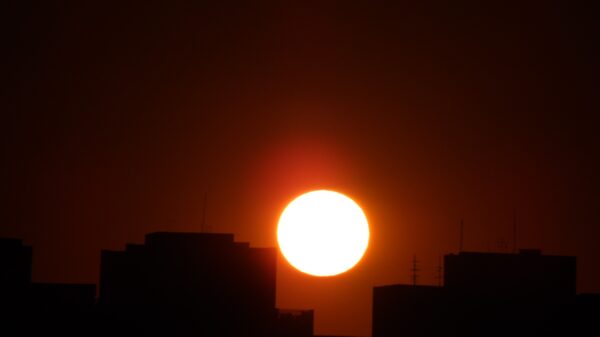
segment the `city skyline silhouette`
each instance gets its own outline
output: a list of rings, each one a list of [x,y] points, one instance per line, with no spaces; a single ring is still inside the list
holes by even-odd
[[[461,252],[516,253],[515,248],[538,248],[550,256],[577,256],[577,292],[600,293],[600,214],[596,210],[600,202],[598,115],[600,104],[598,97],[600,20],[593,2],[479,2],[299,1],[157,2],[137,1],[69,2],[10,0],[2,4],[4,88],[0,99],[2,147],[0,237],[18,238],[33,248],[31,282],[43,284],[98,284],[102,250],[120,251],[127,243],[143,244],[146,233],[206,231],[235,234],[237,240],[259,247],[277,247],[277,222],[283,210],[295,197],[312,190],[327,189],[348,195],[363,208],[371,229],[370,245],[357,267],[335,278],[319,279],[299,273],[278,257],[275,307],[314,311],[314,333],[320,335],[368,336],[372,334],[373,288],[393,284],[440,285],[444,254]],[[48,295],[70,291],[41,285],[37,290]],[[89,288],[72,290],[84,297]]]
[[[32,247],[23,245],[22,240],[0,238],[0,302],[1,332],[14,336],[24,336],[39,333],[73,336],[78,335],[105,336],[117,334],[157,336],[281,336],[314,337],[314,310],[280,309],[276,307],[276,262],[278,255],[275,248],[253,248],[247,243],[234,241],[233,234],[206,233],[156,232],[146,235],[144,244],[127,244],[124,250],[116,251],[103,250],[101,255],[99,289],[96,293],[96,284],[81,284],[39,283],[31,281]],[[438,286],[406,284],[373,287],[373,337],[414,336],[590,336],[600,332],[600,326],[596,320],[600,312],[600,294],[581,294],[576,291],[576,257],[543,255],[540,250],[522,249],[515,253],[492,253],[462,252],[444,255],[443,283]]]

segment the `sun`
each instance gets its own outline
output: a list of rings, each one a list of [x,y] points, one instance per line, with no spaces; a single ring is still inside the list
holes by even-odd
[[[301,195],[292,201],[281,214],[278,225],[277,236],[280,249],[283,255],[292,266],[305,273],[316,276],[334,276],[347,271],[356,265],[364,254],[368,246],[370,233],[367,218],[359,205],[350,198],[340,193],[327,190],[315,190]]]

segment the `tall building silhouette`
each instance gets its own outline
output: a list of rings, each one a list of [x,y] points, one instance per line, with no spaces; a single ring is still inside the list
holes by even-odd
[[[22,240],[9,238],[0,238],[0,291],[4,292],[13,293],[15,292],[16,288],[22,288],[31,282],[32,264],[32,248],[28,246],[23,245]]]
[[[434,336],[590,336],[587,331],[592,331],[592,335],[600,335],[600,330],[593,316],[599,313],[600,305],[599,297],[594,295],[576,295],[575,289],[576,273],[576,258],[564,256],[547,256],[536,250],[522,250],[517,254],[481,253],[464,252],[444,256],[444,286],[391,285],[373,288],[373,337],[404,336],[411,337]]]
[[[304,312],[292,319],[284,315],[280,315],[275,307],[277,250],[273,248],[251,248],[248,243],[234,242],[233,234],[159,232],[146,235],[144,245],[127,245],[125,251],[101,251],[101,265],[99,307],[107,316],[107,322],[112,322],[114,328],[153,335],[251,336],[269,336],[284,332],[288,328],[307,327],[312,336],[312,312]]]
[[[63,336],[105,336],[124,335],[165,336],[308,337],[313,336],[313,310],[279,310],[275,308],[277,251],[273,248],[251,248],[248,243],[234,242],[233,234],[181,233],[159,232],[146,235],[144,245],[128,244],[124,251],[102,251],[99,296],[96,300],[96,285],[90,284],[31,283],[32,249],[16,239],[0,239],[0,336],[58,335]]]
[[[94,311],[96,287],[92,284],[33,283],[31,279],[32,269],[32,248],[21,244],[23,240],[0,238],[0,335],[15,336],[29,336],[43,334],[54,334],[65,336],[94,335],[95,315]]]
[[[13,331],[21,326],[20,319],[27,310],[27,303],[29,296],[28,292],[31,281],[32,259],[32,251],[31,247],[23,245],[22,240],[7,238],[0,238],[0,326],[4,326],[3,330]]]
[[[458,254],[449,254],[444,257],[444,285],[449,288],[468,290],[472,292],[488,293],[498,295],[506,291],[510,297],[518,292],[525,296],[538,296],[547,298],[568,297],[576,295],[576,258],[571,256],[554,256],[542,255],[540,250],[521,249],[518,254],[484,253],[462,252]]]

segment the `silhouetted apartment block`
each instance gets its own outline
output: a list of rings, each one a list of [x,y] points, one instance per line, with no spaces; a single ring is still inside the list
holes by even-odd
[[[68,310],[70,311],[79,310],[83,311],[92,310],[95,304],[96,288],[95,284],[73,284],[51,283],[31,283],[29,294],[30,301],[36,304],[39,309],[46,309],[54,311]]]
[[[146,235],[144,245],[127,245],[125,251],[102,251],[101,259],[100,294],[99,301],[102,311],[106,313],[107,319],[123,329],[153,335],[251,336],[264,336],[272,333],[277,313],[275,307],[276,265],[277,254],[275,248],[252,248],[246,243],[234,242],[233,234],[191,233],[174,233],[160,232]]]
[[[535,295],[552,297],[561,296],[573,296],[576,292],[576,258],[569,256],[552,256],[542,255],[540,250],[520,250],[519,254],[484,253],[462,252],[457,255],[453,254],[446,255],[444,259],[444,283],[446,287],[461,288],[465,290],[481,292],[489,292],[497,294],[506,291],[511,293],[520,292],[529,296]]]
[[[589,313],[598,311],[599,302],[591,297],[575,296],[575,257],[545,256],[538,251],[525,250],[517,254],[475,253],[447,254],[444,261],[445,283],[444,287],[404,285],[395,285],[375,287],[373,293],[373,337],[404,336],[408,337],[425,336],[587,336],[579,327],[586,325],[595,333],[600,332],[597,323],[587,318]]]
[[[572,315],[573,328],[575,331],[570,335],[581,336],[600,336],[600,294],[580,294],[576,296],[575,303],[575,310],[568,313]]]
[[[21,240],[13,239],[0,239],[0,336],[20,336],[51,335],[68,336],[93,335],[94,319],[94,310],[96,291],[95,285],[31,283],[32,247],[24,246]]]
[[[446,316],[448,304],[447,294],[442,287],[403,285],[378,286],[373,289],[373,300],[372,333],[373,337],[392,336],[447,336],[447,330],[442,333],[442,329],[447,329],[447,325],[438,323],[434,324],[425,322],[427,318],[436,317],[442,318]]]
[[[22,245],[22,240],[5,238],[0,238],[0,336],[3,332],[9,334],[21,326],[22,319],[27,311],[28,307],[26,303],[28,298],[29,286],[31,282],[32,252],[31,247]]]
[[[33,336],[42,333],[46,335],[68,336],[95,335],[96,331],[95,300],[97,287],[93,284],[70,284],[48,283],[32,283],[28,295],[26,316],[21,331],[24,336]]]
[[[275,324],[275,331],[272,335],[286,337],[304,337],[313,336],[314,310],[294,310],[278,309],[277,314],[277,320]]]
[[[1,291],[14,291],[14,287],[22,287],[31,282],[32,256],[32,251],[31,247],[23,245],[22,240],[18,239],[0,238],[0,287]]]

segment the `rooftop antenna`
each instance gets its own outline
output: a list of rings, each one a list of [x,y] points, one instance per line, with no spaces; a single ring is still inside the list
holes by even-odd
[[[501,237],[497,241],[497,252],[502,253],[509,253],[510,251],[509,244],[508,240],[505,239]]]
[[[206,233],[206,218],[207,200],[207,193],[206,191],[204,195],[203,210],[201,227],[201,231],[202,233]]]
[[[517,254],[517,226],[516,209],[513,209],[513,253]]]
[[[443,273],[442,260],[442,256],[440,255],[438,259],[438,263],[436,279],[438,280],[438,286],[442,287]]]
[[[463,251],[463,246],[464,228],[464,223],[462,219],[461,218],[460,225],[460,230],[459,247],[459,253]]]
[[[411,272],[412,272],[412,280],[413,286],[416,286],[417,284],[418,274],[416,273],[420,270],[419,269],[417,266],[417,262],[416,254],[413,255],[413,256]]]

